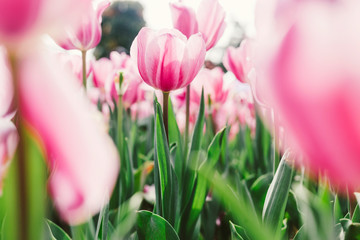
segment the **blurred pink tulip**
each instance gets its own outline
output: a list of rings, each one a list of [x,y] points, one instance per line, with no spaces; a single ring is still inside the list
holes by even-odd
[[[139,72],[143,80],[149,85],[164,92],[178,89],[187,86],[196,76],[204,62],[205,56],[205,44],[200,34],[193,35],[187,40],[185,36],[180,32],[178,30],[168,29],[157,31],[144,27],[140,31],[138,35],[135,39],[131,47],[131,56],[137,63]]]
[[[7,56],[6,51],[4,48],[0,48],[0,102],[0,118],[11,118],[14,114],[15,110],[14,101],[14,92],[11,73],[8,67]]]
[[[96,87],[100,92],[100,101],[103,102],[108,102],[112,107],[113,105],[113,101],[118,99],[118,95],[115,87],[115,83],[114,81],[115,77],[115,73],[114,69],[113,64],[109,59],[105,58],[102,58],[97,61],[92,62],[93,81],[94,87]]]
[[[79,87],[81,87],[83,83],[81,82],[83,81],[82,76],[82,60],[80,55],[68,54],[70,53],[66,52],[64,53],[59,53],[58,57],[59,63],[60,64],[66,68],[66,70],[64,71],[72,72],[75,77],[76,77]],[[86,77],[89,77],[90,74],[92,69],[90,60],[87,64],[87,66],[91,66],[86,69]]]
[[[77,86],[73,77],[70,73],[62,72],[52,64],[49,57],[45,59],[32,56],[21,62],[20,81],[20,99],[21,113],[25,121],[32,126],[39,135],[45,148],[50,170],[49,189],[56,206],[64,220],[71,224],[77,224],[82,223],[101,209],[109,199],[117,178],[119,166],[119,161],[116,148],[108,134],[103,122],[96,119],[98,112],[93,108]]]
[[[51,174],[49,181],[49,189],[56,206],[64,220],[71,224],[79,224],[86,221],[103,207],[109,199],[117,178],[119,166],[119,161],[116,148],[108,135],[104,126],[96,120],[96,113],[76,84],[73,76],[62,69],[52,57],[43,58],[41,52],[35,45],[25,48],[30,42],[35,43],[44,32],[60,38],[61,29],[66,29],[69,25],[78,26],[80,12],[88,9],[89,0],[81,0],[77,1],[67,0],[58,1],[54,0],[43,1],[33,0],[2,0],[0,4],[0,42],[5,45],[16,65],[15,69],[18,83],[19,118],[23,119],[37,134],[44,145]]]
[[[15,153],[18,141],[18,134],[16,128],[12,122],[6,119],[1,119],[0,117],[0,196],[2,192],[2,181],[7,170],[11,159]]]
[[[250,48],[249,42],[247,40],[243,40],[238,48],[235,48],[231,46],[228,48],[225,54],[223,59],[223,63],[225,67],[227,70],[232,72],[239,81],[243,83],[247,82],[248,75],[252,67]]]
[[[212,108],[216,109],[220,108],[222,104],[226,102],[229,90],[224,88],[223,71],[219,66],[211,70],[204,68],[200,70],[199,74],[197,75],[192,84],[191,92],[190,96],[191,100],[200,105],[201,96],[202,88],[204,88],[204,95],[206,103],[208,104],[209,97],[210,97]]]
[[[63,33],[62,28],[70,26],[78,26],[77,21],[81,12],[88,8],[88,5],[92,2],[89,0],[80,0],[76,1],[68,0],[64,0],[60,1],[56,0],[0,0],[0,42],[3,43],[14,50],[25,50],[19,46],[31,42],[41,34],[46,33],[50,34],[56,38],[61,37]]]
[[[221,5],[219,4],[218,0],[202,0],[195,15],[193,8],[186,6],[183,2],[171,3],[170,6],[172,17],[174,27],[180,31],[189,38],[192,34],[201,33],[204,39],[207,50],[211,49],[218,41],[222,35],[225,29],[226,25],[224,21],[225,17],[225,12]]]
[[[172,19],[174,27],[184,34],[187,38],[190,38],[190,36],[199,32],[198,29],[198,23],[196,17],[195,11],[190,7],[189,7],[182,3],[178,2],[173,2],[175,3],[170,3],[170,8],[172,16]]]
[[[333,183],[350,187],[352,191],[360,188],[360,164],[359,160],[360,152],[360,107],[359,103],[360,81],[360,31],[350,26],[360,25],[360,18],[358,11],[360,5],[359,1],[317,1],[288,1],[285,6],[284,1],[278,1],[275,5],[271,24],[265,22],[264,15],[259,16],[258,25],[258,32],[262,37],[258,39],[257,70],[266,73],[267,78],[258,78],[267,90],[264,95],[279,114],[286,132],[290,134],[290,142],[292,147],[305,155],[306,162],[316,174],[319,170],[328,175]],[[266,11],[267,1],[259,1],[258,10]],[[271,27],[272,32],[261,27],[266,25]],[[266,51],[271,46],[272,51]]]
[[[101,28],[102,14],[106,8],[110,5],[110,0],[103,0],[97,6],[96,10],[92,9],[86,12],[81,15],[81,26],[72,28],[67,30],[67,39],[63,42],[58,43],[60,46],[67,50],[75,49],[83,51],[87,51],[88,50],[96,47],[101,40],[102,30]]]

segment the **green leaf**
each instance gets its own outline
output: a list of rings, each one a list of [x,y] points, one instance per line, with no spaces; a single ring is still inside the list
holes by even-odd
[[[207,183],[205,178],[201,175],[197,175],[196,178],[195,183],[191,197],[181,216],[180,231],[180,237],[183,239],[191,239],[193,235],[195,228],[197,222],[204,205],[207,193]],[[200,168],[204,167],[213,168],[217,163],[219,159],[221,151],[221,147],[222,141],[226,128],[224,128],[217,133],[213,139],[208,149],[208,153],[207,157],[206,164],[202,164]]]
[[[265,224],[274,227],[277,234],[280,229],[284,216],[285,209],[292,179],[293,170],[287,163],[289,156],[288,152],[284,154],[284,155],[280,163],[270,186],[267,193],[262,214],[262,218]]]
[[[295,235],[293,239],[294,240],[305,240],[307,235],[306,234],[304,229],[304,225],[303,227],[302,225]]]
[[[153,170],[154,166],[154,162],[150,161],[146,161],[135,171],[134,176],[134,192],[138,192],[143,190],[147,177]]]
[[[136,228],[137,226],[137,232],[139,240],[160,240],[164,239],[169,240],[180,240],[175,230],[170,223],[160,216],[156,214],[152,213],[148,211],[139,211],[137,221]]]
[[[131,234],[131,229],[135,226],[137,219],[137,215],[136,211],[139,209],[143,199],[143,195],[140,193],[136,193],[128,200],[122,204],[119,208],[115,210],[111,210],[109,213],[109,220],[113,222],[112,220],[116,219],[113,227],[110,223],[108,226],[108,236],[111,237],[107,239],[113,240],[124,239],[129,239],[129,235]]]
[[[171,164],[169,148],[167,141],[160,104],[155,99],[154,104],[156,110],[155,119],[155,151],[154,172],[154,176],[156,195],[156,213],[162,216],[166,219],[174,226],[176,217],[177,205],[177,199],[178,189],[176,175]]]
[[[180,133],[179,128],[177,124],[175,115],[171,101],[170,97],[169,100],[168,118],[169,136],[169,140],[170,144],[175,143],[176,143],[177,147],[175,156],[173,164],[176,175],[179,182],[181,182],[182,172],[183,167],[185,163],[185,158],[184,156],[182,142]]]
[[[189,201],[193,192],[196,176],[196,171],[199,166],[199,157],[200,153],[203,134],[204,121],[205,121],[204,113],[205,109],[204,96],[204,91],[202,90],[201,100],[200,105],[199,111],[196,123],[194,129],[189,155],[188,154],[187,159],[183,181],[182,191],[181,209],[185,209],[185,208]]]
[[[41,239],[45,230],[43,222],[45,213],[46,199],[46,176],[45,163],[41,149],[35,139],[25,127],[24,125],[19,128],[19,134],[23,145],[22,146],[24,161],[22,168],[25,179],[25,185],[22,191],[23,195],[20,194],[19,177],[20,165],[19,157],[20,155],[18,151],[12,161],[11,161],[6,177],[3,182],[3,193],[0,199],[0,219],[3,220],[2,225],[3,230],[0,235],[4,239],[20,239],[22,234],[26,230],[19,224],[24,221],[27,227],[26,237],[29,239]],[[20,210],[20,206],[24,206],[28,213],[21,214],[23,216],[27,216],[27,220],[20,219]]]
[[[206,171],[210,168],[204,168],[199,170],[199,174],[202,175],[213,188],[213,192],[216,197],[224,204],[226,209],[227,209],[231,212],[231,216],[242,226],[246,229],[248,236],[253,240],[259,240],[268,239],[266,240],[278,239],[272,233],[267,226],[261,224],[258,218],[254,213],[251,207],[242,199],[241,195],[232,188],[229,182],[222,178],[218,173],[213,171],[214,170]]]
[[[346,232],[345,236],[345,240],[360,240],[360,224],[358,223],[355,223],[351,224]]]
[[[52,240],[71,240],[71,239],[66,232],[57,225],[51,221],[49,220],[47,220],[46,223],[48,228],[51,235]]]
[[[231,230],[232,240],[249,240],[251,239],[247,236],[246,231],[243,227],[236,225],[230,221],[230,226]]]
[[[357,204],[352,217],[352,222],[360,222],[360,212],[359,205]]]

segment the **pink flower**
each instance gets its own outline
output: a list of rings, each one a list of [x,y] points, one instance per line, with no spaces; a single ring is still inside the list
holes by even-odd
[[[13,123],[10,121],[6,119],[1,119],[0,117],[0,196],[2,193],[2,181],[7,170],[11,159],[15,153],[18,141],[18,134],[16,129]]]
[[[83,0],[76,1],[68,0],[59,1],[55,0],[3,0],[0,4],[0,42],[5,45],[13,60],[16,64],[17,86],[19,109],[18,114],[19,118],[26,122],[26,127],[31,127],[43,144],[51,175],[49,181],[49,189],[56,206],[64,220],[71,224],[80,224],[99,211],[109,199],[117,178],[119,166],[119,161],[116,148],[103,125],[96,120],[96,114],[88,100],[76,85],[74,77],[49,56],[44,57],[35,44],[28,48],[23,48],[31,42],[37,42],[42,33],[48,33],[56,37],[60,36],[58,29],[63,29],[71,25],[78,27],[79,13],[87,10],[89,1]]]
[[[349,26],[359,25],[360,17],[357,12],[360,7],[359,1],[289,1],[286,5],[281,2],[276,2],[273,15],[271,24],[265,22],[262,14],[258,22],[260,27],[266,24],[271,27],[271,31],[259,27],[258,31],[262,37],[258,39],[259,49],[257,63],[258,69],[265,73],[267,77],[258,79],[265,86],[264,96],[280,115],[284,129],[290,136],[290,144],[295,150],[303,153],[307,163],[316,174],[319,170],[326,173],[333,183],[343,186],[347,185],[354,190],[360,187],[360,164],[359,160],[360,152],[360,107],[359,102],[360,80],[360,31]],[[259,2],[258,9],[263,7],[265,2]],[[271,51],[265,51],[271,46]]]
[[[226,101],[228,96],[229,90],[224,88],[223,71],[219,66],[211,70],[204,68],[200,70],[199,74],[197,75],[192,84],[191,92],[190,96],[192,101],[198,104],[200,104],[202,88],[204,88],[204,94],[205,100],[209,105],[208,100],[210,96],[212,108],[216,109],[220,108],[222,104]]]
[[[187,38],[190,38],[190,36],[199,32],[198,29],[198,23],[196,17],[195,11],[190,7],[189,7],[182,3],[178,2],[173,2],[175,3],[170,3],[170,8],[172,16],[172,19],[174,27],[184,34]]]
[[[59,64],[60,64],[65,67],[67,72],[68,71],[72,72],[75,77],[76,77],[79,87],[82,87],[83,83],[82,74],[82,60],[80,55],[68,54],[70,53],[66,52],[64,53],[60,53],[58,54]],[[89,61],[86,66],[90,66],[86,70],[86,77],[89,77],[92,68],[91,66],[91,62]]]
[[[78,26],[77,20],[79,20],[80,13],[86,9],[91,0],[79,0],[75,3],[71,0],[61,0],[63,1],[53,0],[2,0],[0,3],[0,41],[14,50],[26,50],[21,48],[22,46],[33,42],[35,38],[39,37],[43,33],[49,33],[57,39],[64,33],[60,29],[70,26]]]
[[[193,9],[180,2],[176,3],[171,3],[170,5],[172,16],[173,24],[175,28],[179,30],[185,35],[189,38],[193,34],[200,32],[205,40],[206,50],[211,49],[218,41],[222,35],[225,29],[226,25],[224,21],[225,17],[225,12],[222,7],[217,0],[202,0],[200,4],[196,14]]]
[[[0,102],[0,118],[6,117],[11,119],[15,112],[13,100],[14,100],[14,92],[13,88],[12,77],[8,67],[8,62],[6,58],[7,56],[6,51],[4,48],[0,48]]]
[[[100,92],[100,102],[106,102],[110,105],[113,106],[113,101],[118,99],[118,95],[115,87],[115,83],[114,81],[115,77],[115,73],[113,64],[109,59],[105,58],[102,58],[97,61],[92,62],[93,81],[94,87],[98,89]]]
[[[86,12],[81,15],[82,21],[80,27],[75,27],[67,30],[67,38],[64,42],[60,42],[60,46],[67,50],[73,49],[77,49],[82,51],[86,51],[93,48],[97,46],[101,39],[102,32],[101,28],[102,14],[106,8],[110,5],[110,0],[104,0],[98,4],[96,10],[92,9]]]
[[[164,29],[164,30],[157,31],[144,27],[140,31],[133,43],[131,49],[131,56],[137,63],[139,72],[142,78],[148,85],[166,92],[185,87],[193,80],[203,64],[205,57],[205,44],[200,34],[193,35],[187,40],[183,34],[177,30]]]
[[[56,206],[64,220],[71,224],[80,224],[98,212],[109,199],[117,178],[119,163],[118,155],[115,146],[107,133],[103,122],[97,120],[97,111],[92,107],[76,85],[74,78],[70,73],[64,72],[60,75],[58,67],[51,61],[51,57],[46,58],[30,56],[21,63],[20,82],[20,103],[22,116],[27,123],[31,125],[41,138],[45,149],[50,169],[49,189]]]
[[[250,51],[251,51],[249,42],[247,40],[243,40],[238,48],[235,48],[231,46],[228,48],[224,56],[223,63],[225,67],[227,70],[232,72],[239,81],[243,83],[247,82],[248,75],[252,67],[251,55]]]

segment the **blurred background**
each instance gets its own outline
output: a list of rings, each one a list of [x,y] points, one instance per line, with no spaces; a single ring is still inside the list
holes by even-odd
[[[166,28],[171,28],[172,24],[170,12],[169,3],[174,1],[166,0],[159,0],[119,1],[115,0],[109,8],[104,12],[102,25],[103,33],[102,39],[95,51],[96,58],[107,57],[112,50],[129,53],[130,46],[133,40],[139,31],[144,25],[155,29]],[[208,52],[206,57],[209,65],[214,64],[216,65],[221,63],[225,50],[229,46],[233,46],[237,47],[245,36],[250,38],[255,35],[254,16],[254,12],[256,0],[219,0],[220,3],[226,12],[226,20],[227,27],[222,37],[215,47]],[[184,2],[196,9],[200,1],[198,0],[185,0]]]

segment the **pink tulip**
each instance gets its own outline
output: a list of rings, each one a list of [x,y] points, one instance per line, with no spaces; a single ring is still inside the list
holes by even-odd
[[[243,40],[238,48],[235,48],[231,46],[228,48],[224,56],[223,63],[225,67],[227,70],[232,72],[239,81],[243,83],[247,82],[248,75],[252,67],[251,56],[249,43],[247,40]]]
[[[190,36],[199,32],[198,29],[198,23],[196,17],[195,11],[190,7],[189,7],[182,3],[178,2],[173,2],[175,3],[170,3],[170,8],[172,16],[172,19],[174,27],[184,34],[187,38],[190,38]]]
[[[118,99],[118,95],[115,87],[115,83],[114,81],[115,77],[115,73],[114,69],[113,64],[109,59],[105,58],[102,58],[97,61],[94,61],[92,65],[93,79],[93,83],[96,88],[100,91],[100,101],[103,102],[108,102],[112,107],[113,105],[113,101]]]
[[[96,47],[101,40],[102,30],[101,28],[102,14],[106,8],[110,5],[110,0],[104,0],[98,4],[96,10],[90,8],[90,11],[86,12],[81,15],[82,19],[81,27],[75,27],[68,30],[68,34],[67,38],[64,42],[60,42],[60,46],[67,50],[76,49],[83,51],[87,51],[88,50]]]
[[[262,51],[257,54],[257,66],[259,71],[264,72],[267,77],[258,79],[268,89],[264,94],[269,102],[280,115],[285,130],[290,136],[290,144],[295,150],[303,153],[307,163],[315,173],[320,170],[328,175],[333,183],[343,186],[347,185],[353,190],[360,188],[360,164],[359,160],[360,152],[360,107],[359,103],[360,81],[360,31],[350,26],[359,26],[360,17],[357,12],[360,7],[359,1],[290,1],[285,5],[280,1],[275,3],[272,20],[270,24],[263,19],[264,15],[259,16],[258,25],[258,32],[262,37],[258,39],[258,50]],[[258,10],[266,11],[265,1],[259,1]],[[271,27],[271,31],[260,27],[266,25]]]
[[[15,153],[18,141],[18,134],[16,129],[13,123],[10,121],[6,119],[1,119],[0,117],[0,196],[2,193],[2,181],[5,175],[9,165],[11,159]]]
[[[16,64],[16,72],[18,84],[17,93],[18,91],[19,109],[18,116],[31,127],[43,144],[50,170],[49,189],[56,206],[64,220],[71,224],[83,223],[90,217],[99,211],[108,200],[116,181],[119,165],[119,161],[116,148],[108,135],[104,126],[96,120],[96,112],[92,107],[76,85],[72,75],[59,66],[51,57],[43,58],[40,50],[34,44],[29,48],[23,48],[31,42],[37,42],[42,33],[48,33],[56,37],[60,36],[58,29],[64,29],[70,25],[78,27],[79,13],[88,9],[89,1],[85,0],[74,1],[70,0],[59,1],[55,0],[40,1],[36,0],[2,0],[0,4],[0,42],[6,46]]]
[[[149,85],[164,92],[174,90],[185,87],[193,80],[203,64],[205,57],[205,44],[200,34],[193,35],[187,40],[183,34],[177,30],[167,29],[157,31],[144,27],[140,31],[133,43],[131,49],[131,56],[137,63],[139,72],[143,80]]]
[[[71,0],[64,0],[60,1],[56,0],[2,0],[0,3],[0,42],[1,42],[14,50],[26,50],[19,47],[30,43],[42,33],[49,33],[57,39],[64,33],[60,29],[70,26],[78,26],[77,21],[81,12],[88,8],[90,0],[79,0],[75,2]]]
[[[196,15],[193,9],[187,6],[183,2],[174,3],[170,4],[171,11],[172,15],[173,24],[175,28],[179,30],[185,35],[189,38],[193,34],[198,32],[202,33],[206,46],[206,50],[211,49],[218,41],[222,35],[225,29],[226,25],[224,21],[225,17],[225,12],[221,5],[219,4],[218,0],[202,0],[196,13]]]
[[[8,67],[8,63],[6,58],[7,56],[6,51],[4,48],[0,48],[0,102],[0,118],[6,117],[11,119],[14,114],[14,106],[13,102],[14,94],[12,79],[11,74]]]
[[[71,224],[78,224],[85,221],[100,210],[109,199],[117,178],[119,166],[119,161],[116,149],[111,139],[107,134],[104,123],[97,120],[97,112],[89,103],[85,96],[81,94],[71,74],[64,72],[60,75],[58,70],[49,58],[45,59],[38,57],[30,57],[22,62],[20,76],[20,97],[21,113],[25,121],[32,126],[39,135],[44,145],[50,169],[49,189],[56,206],[64,220]]]
[[[228,89],[224,88],[223,71],[219,66],[211,70],[204,68],[200,70],[199,74],[197,75],[192,84],[191,92],[190,96],[192,101],[198,104],[200,104],[202,88],[204,88],[204,94],[205,100],[208,105],[208,97],[210,97],[212,107],[215,109],[221,108],[222,104],[226,102],[229,91]]]
[[[59,53],[58,57],[59,61],[59,65],[60,64],[66,68],[65,72],[66,71],[72,72],[75,77],[76,77],[79,87],[81,87],[83,83],[81,82],[83,81],[82,76],[82,60],[80,55],[78,55],[70,54],[66,52],[64,53]],[[87,64],[87,66],[91,66],[86,69],[86,77],[89,77],[90,74],[92,69],[90,60]]]

